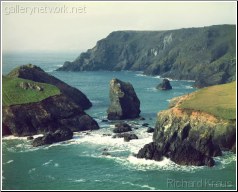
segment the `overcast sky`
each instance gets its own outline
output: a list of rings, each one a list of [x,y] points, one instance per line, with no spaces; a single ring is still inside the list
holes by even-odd
[[[95,46],[96,42],[101,39],[106,37],[110,32],[120,30],[165,30],[192,27],[200,27],[219,24],[236,24],[236,2],[56,2],[58,3],[49,2],[13,3],[3,2],[2,7],[2,47],[3,51],[77,51],[86,50]]]

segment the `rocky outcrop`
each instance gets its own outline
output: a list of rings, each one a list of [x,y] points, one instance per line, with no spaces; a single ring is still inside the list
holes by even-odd
[[[140,111],[140,101],[137,96],[133,87],[129,82],[125,82],[121,81],[118,79],[112,79],[110,82],[110,101],[111,103],[107,111],[108,117],[108,119],[113,120],[131,119],[139,117]]]
[[[92,105],[91,103],[84,93],[83,93],[79,90],[75,88],[70,86],[62,81],[53,76],[50,75],[42,70],[41,68],[31,64],[27,64],[29,65],[24,65],[17,68],[11,71],[7,76],[8,77],[17,77],[30,80],[37,82],[51,84],[59,88],[61,92],[69,98],[73,100],[74,102],[82,107],[82,109],[87,109],[91,107]],[[42,90],[42,88],[33,84],[28,83],[23,83],[18,86],[20,86],[25,89],[32,88],[32,89],[36,89],[40,91]]]
[[[15,136],[28,136],[43,133],[43,134],[50,131],[52,132],[63,129],[66,127],[74,131],[79,131],[88,130],[99,129],[98,123],[94,120],[83,111],[80,106],[77,105],[64,95],[60,94],[61,95],[52,96],[45,99],[39,102],[17,105],[3,106],[2,111],[3,135],[9,134],[9,132]]]
[[[131,126],[129,124],[125,123],[119,123],[114,126],[117,127],[113,129],[113,132],[116,133],[120,133],[132,131]]]
[[[53,144],[54,143],[63,141],[72,139],[73,135],[73,133],[70,129],[66,128],[62,128],[64,129],[56,130],[56,131],[52,133],[50,132],[46,133],[43,137],[37,137],[37,138],[33,140],[32,145],[35,147],[43,145]]]
[[[236,25],[216,25],[207,27],[182,29],[163,31],[118,31],[110,33],[106,38],[97,42],[96,46],[83,53],[72,62],[67,61],[59,70],[66,71],[83,71],[106,70],[116,71],[121,70],[144,71],[145,74],[154,75],[158,75],[174,79],[195,80],[196,87],[202,87],[234,81],[236,78]]]
[[[137,155],[138,158],[145,158],[149,159],[160,160],[161,156],[165,156],[177,163],[183,165],[195,165],[199,166],[201,165],[214,166],[214,161],[212,157],[223,155],[222,154],[221,150],[231,150],[236,143],[236,124],[235,120],[226,120],[217,118],[209,114],[202,112],[180,109],[179,106],[173,103],[170,109],[163,111],[159,113],[153,136],[153,143],[145,146],[141,149]],[[179,103],[188,96],[178,97],[176,102]]]
[[[167,79],[163,79],[163,82],[159,84],[156,88],[162,90],[168,90],[172,89],[172,87],[169,80]]]
[[[124,138],[125,143],[126,142],[130,142],[129,141],[134,139],[138,139],[138,136],[136,134],[132,133],[119,133],[115,135],[111,138]]]

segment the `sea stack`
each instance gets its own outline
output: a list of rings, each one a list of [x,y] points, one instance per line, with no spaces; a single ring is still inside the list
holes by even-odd
[[[140,111],[140,102],[131,83],[127,82],[124,82],[118,79],[112,79],[110,82],[110,101],[111,103],[107,111],[109,121],[110,120],[114,120],[131,119],[139,117]]]
[[[159,84],[156,88],[162,90],[168,90],[172,89],[172,87],[169,80],[167,79],[163,79],[163,82]]]

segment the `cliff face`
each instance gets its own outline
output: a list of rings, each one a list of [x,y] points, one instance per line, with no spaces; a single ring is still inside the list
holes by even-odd
[[[124,31],[112,32],[108,37],[97,42],[95,47],[82,54],[72,62],[66,61],[64,66],[57,70],[70,71],[97,70],[128,70],[143,71],[147,74],[152,75],[160,75],[163,77],[168,77],[178,79],[189,79],[196,80],[196,86],[200,87],[229,82],[236,79],[236,55],[235,57],[236,49],[236,29],[234,25],[220,25],[200,28],[193,28],[165,31]]]
[[[16,77],[31,80],[37,82],[50,84],[56,86],[61,92],[62,93],[74,101],[74,102],[82,107],[82,109],[87,109],[91,107],[92,105],[91,103],[84,93],[83,93],[79,90],[75,88],[52,76],[43,71],[41,68],[31,64],[27,65],[24,65],[11,71],[7,76],[8,77]]]
[[[6,106],[3,106],[2,111],[3,133],[2,131],[3,136],[6,135],[12,134],[15,136],[27,136],[32,135],[49,132],[49,131],[53,132],[57,130],[62,130],[68,127],[72,131],[79,131],[88,130],[99,129],[98,123],[94,120],[83,111],[80,106],[77,105],[68,98],[62,94],[58,95],[52,96],[45,99],[39,102],[26,104]]]
[[[181,109],[179,106],[185,100],[190,97],[187,95],[175,99],[171,104],[171,108],[167,110],[161,111],[158,115],[154,133],[153,136],[153,142],[144,146],[137,154],[137,158],[142,158],[151,159],[159,161],[161,160],[163,156],[170,158],[173,161],[178,164],[185,165],[195,165],[200,166],[202,165],[213,166],[215,163],[212,157],[222,155],[221,150],[231,150],[235,153],[236,143],[236,120],[226,120],[217,118],[214,116],[204,112],[192,110]]]

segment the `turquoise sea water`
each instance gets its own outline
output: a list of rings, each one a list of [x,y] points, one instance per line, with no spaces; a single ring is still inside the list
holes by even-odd
[[[158,162],[140,159],[136,159],[133,154],[146,144],[152,141],[152,133],[146,133],[147,128],[142,126],[143,123],[147,123],[154,128],[157,112],[166,109],[171,98],[195,91],[192,87],[193,82],[189,81],[178,81],[172,80],[171,84],[174,90],[162,92],[155,89],[156,85],[163,80],[158,76],[154,77],[144,75],[140,72],[131,72],[127,71],[117,72],[98,71],[96,72],[57,72],[53,70],[57,68],[66,60],[72,60],[78,55],[74,53],[38,53],[22,54],[3,54],[3,74],[7,74],[10,70],[16,66],[24,64],[31,63],[39,66],[52,75],[83,91],[93,103],[93,107],[85,112],[88,113],[97,120],[101,128],[100,130],[89,132],[75,133],[72,140],[43,147],[33,148],[30,142],[23,138],[5,137],[2,141],[2,189],[44,189],[91,190],[156,190],[165,189],[169,190],[180,189],[222,189],[227,190],[236,188],[236,157],[234,154],[225,152],[223,156],[215,158],[216,164],[213,168],[204,167],[182,166],[176,165],[168,159]],[[141,116],[145,117],[146,121],[136,120],[128,122],[138,128],[133,131],[138,135],[139,139],[128,142],[124,142],[121,138],[112,139],[111,136],[106,136],[103,134],[112,134],[113,122],[102,122],[106,117],[106,111],[109,104],[109,81],[113,78],[118,78],[124,81],[128,81],[132,83],[141,102]],[[112,156],[103,156],[102,153],[105,147]]]

